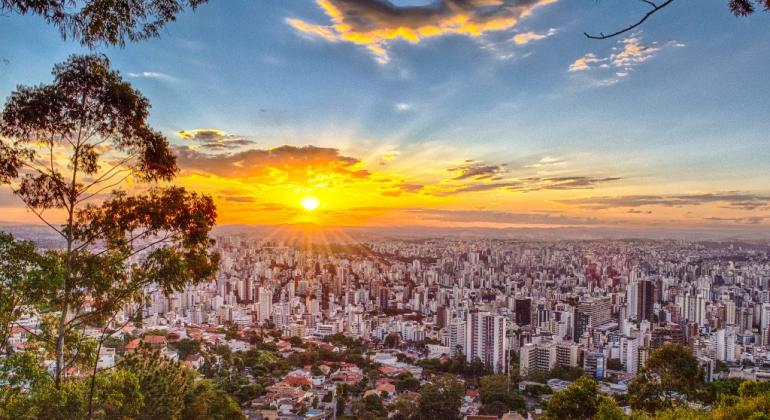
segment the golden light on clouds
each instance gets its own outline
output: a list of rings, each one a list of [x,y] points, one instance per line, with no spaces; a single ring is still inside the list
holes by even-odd
[[[331,21],[331,25],[315,24],[296,18],[287,18],[286,22],[299,32],[310,37],[332,42],[346,42],[363,46],[373,54],[377,61],[383,64],[389,62],[388,44],[395,39],[417,44],[426,39],[448,35],[458,35],[470,37],[478,37],[488,32],[504,31],[513,28],[521,19],[530,15],[534,9],[558,1],[556,0],[529,0],[523,1],[501,0],[438,0],[435,4],[421,7],[398,7],[386,1],[378,0],[316,0],[318,5]]]

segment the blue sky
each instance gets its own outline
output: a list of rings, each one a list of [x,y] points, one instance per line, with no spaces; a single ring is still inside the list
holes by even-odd
[[[553,177],[590,177],[612,181],[510,197],[509,191],[490,189],[452,201],[411,200],[393,207],[428,207],[445,210],[468,210],[485,201],[490,211],[516,213],[553,210],[577,218],[604,211],[607,217],[620,222],[767,223],[770,217],[766,207],[734,210],[729,197],[679,206],[648,204],[655,213],[643,220],[621,201],[626,196],[686,196],[748,193],[761,200],[768,193],[770,110],[769,13],[739,19],[730,14],[725,0],[677,1],[650,19],[639,31],[605,41],[588,40],[582,32],[610,31],[632,22],[645,11],[643,2],[564,0],[539,7],[506,29],[485,31],[478,35],[446,34],[409,42],[399,39],[380,42],[388,57],[384,60],[365,46],[341,39],[331,40],[299,30],[290,20],[331,29],[332,18],[322,4],[309,0],[256,1],[212,0],[194,12],[187,12],[165,29],[159,39],[100,50],[153,104],[151,123],[181,147],[188,143],[176,133],[182,130],[213,129],[254,141],[250,148],[267,149],[283,145],[331,148],[360,161],[369,171],[400,175],[402,181],[441,184],[441,174],[467,160],[505,166],[505,180]],[[72,41],[62,41],[55,29],[33,16],[0,18],[0,97],[6,98],[16,85],[49,82],[51,66],[84,49]],[[617,197],[616,206],[599,210],[587,203],[594,197]],[[543,37],[518,46],[513,37],[530,33]],[[401,0],[391,6],[424,6],[429,1]],[[338,212],[364,204],[339,204]],[[587,57],[587,70],[577,61]],[[617,57],[630,45],[629,55]]]

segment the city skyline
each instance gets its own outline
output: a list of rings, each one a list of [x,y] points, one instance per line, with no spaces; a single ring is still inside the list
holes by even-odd
[[[769,107],[770,82],[760,71],[766,67],[764,14],[737,19],[721,2],[694,14],[675,2],[636,31],[605,41],[589,40],[583,35],[621,27],[637,18],[645,5],[579,4],[553,1],[511,2],[438,2],[441,7],[427,7],[428,1],[327,1],[259,4],[215,2],[182,14],[158,39],[98,51],[108,53],[115,69],[154,104],[149,121],[172,142],[182,171],[174,183],[214,196],[221,224],[279,224],[310,223],[323,226],[536,227],[728,228],[765,229],[770,222],[770,191],[765,184],[768,123],[761,112]],[[4,17],[0,35],[16,42],[0,45],[0,96],[4,101],[17,86],[51,82],[50,66],[86,49],[71,41],[62,42],[58,31],[36,16]],[[5,186],[0,192],[1,222],[31,222],[30,214]],[[312,210],[303,204],[311,196],[319,201]]]

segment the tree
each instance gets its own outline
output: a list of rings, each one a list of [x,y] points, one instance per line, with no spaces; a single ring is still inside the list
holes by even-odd
[[[202,420],[213,419],[218,420],[245,419],[238,405],[223,391],[215,387],[209,380],[204,379],[197,382],[185,396],[182,418],[186,420]]]
[[[355,402],[353,405],[353,413],[357,419],[382,419],[387,418],[388,413],[384,406],[380,397],[374,394],[370,394],[364,398]]]
[[[121,364],[122,369],[135,374],[144,395],[144,409],[137,419],[178,418],[185,406],[185,396],[190,388],[192,380],[191,372],[187,370],[179,363],[163,357],[159,352],[146,349],[142,349],[126,357]]]
[[[548,403],[546,411],[547,418],[552,419],[592,419],[596,415],[601,398],[598,392],[596,381],[587,377],[583,376],[562,391],[554,393],[551,399]]]
[[[97,419],[101,417],[111,419],[135,418],[139,417],[144,406],[144,398],[138,376],[133,372],[125,370],[116,370],[98,376],[97,381],[97,393],[95,397],[95,405],[97,409],[94,414]]]
[[[707,401],[711,398],[703,378],[703,372],[697,360],[686,346],[676,344],[666,344],[657,349],[651,354],[646,367],[630,382],[627,395],[630,406],[636,410],[641,410],[652,413],[672,407],[674,403],[683,400],[702,400]]]
[[[481,377],[479,381],[479,390],[482,404],[488,407],[483,411],[487,411],[490,415],[496,413],[501,403],[505,409],[503,413],[513,410],[516,411],[523,411],[526,407],[526,400],[514,390],[514,388],[505,374],[495,374]]]
[[[395,385],[396,389],[399,393],[407,391],[415,391],[419,389],[420,383],[418,379],[413,376],[410,372],[402,372],[396,376],[395,381]]]
[[[663,399],[663,390],[656,378],[648,370],[643,370],[628,384],[627,401],[632,409],[650,413],[654,413],[665,408],[669,407],[668,401]]]
[[[26,305],[34,303],[34,296],[33,289],[40,285],[41,275],[41,260],[42,256],[38,254],[33,243],[14,240],[12,235],[0,232],[0,284],[0,354],[4,351],[10,334],[12,323],[21,316]]]
[[[420,403],[419,394],[410,392],[399,395],[396,400],[387,407],[390,414],[390,418],[393,420],[411,420],[417,418],[419,411],[419,405]]]
[[[90,359],[96,370],[95,354],[105,337],[88,354],[82,346],[93,346],[93,342],[78,339],[87,326],[108,325],[115,313],[130,302],[141,302],[145,288],[154,285],[167,294],[211,278],[218,267],[218,255],[209,254],[209,232],[217,218],[212,199],[176,187],[152,188],[142,194],[128,195],[125,183],[130,180],[138,185],[171,180],[177,172],[176,160],[166,139],[148,126],[149,102],[112,70],[108,58],[98,55],[75,56],[53,68],[53,83],[31,87],[20,86],[10,95],[0,119],[0,184],[8,185],[30,211],[60,236],[63,243],[62,250],[51,252],[44,268],[47,277],[45,287],[35,298],[40,306],[57,309],[42,326],[40,343],[55,356],[54,383],[60,388],[67,366]],[[63,213],[64,223],[57,227],[44,214],[48,209]],[[113,190],[109,198],[99,203],[98,198],[109,190]]]
[[[598,405],[597,410],[595,417],[596,420],[622,420],[628,418],[613,399],[605,397],[602,397]]]
[[[590,39],[606,39],[615,37],[625,33],[632,31],[640,26],[652,16],[671,4],[675,0],[662,0],[658,2],[650,0],[641,0],[641,2],[646,4],[649,8],[638,20],[624,28],[607,34],[601,33],[594,35],[587,33],[583,34]],[[770,10],[770,0],[728,0],[728,6],[733,14],[737,16],[747,16],[753,14],[756,10],[755,4],[762,7],[766,10]]]
[[[66,0],[0,0],[0,13],[10,13],[38,15],[57,28],[64,39],[73,38],[85,46],[92,47],[101,44],[123,46],[126,41],[135,41],[157,37],[166,23],[175,21],[177,15],[189,7],[194,10],[208,0],[88,0],[84,1]]]
[[[189,356],[194,355],[199,353],[201,346],[199,341],[187,339],[186,338],[179,341],[176,345],[177,352],[180,360],[185,360]]]
[[[647,365],[647,369],[656,374],[660,379],[660,383],[664,390],[677,392],[685,395],[689,397],[694,397],[699,389],[704,384],[703,373],[698,361],[687,347],[679,344],[666,344],[655,350],[651,355]]]
[[[449,376],[446,376],[431,383],[427,384],[421,388],[420,393],[419,413],[420,419],[455,419],[459,417],[459,411],[464,395],[465,387],[462,382]]]

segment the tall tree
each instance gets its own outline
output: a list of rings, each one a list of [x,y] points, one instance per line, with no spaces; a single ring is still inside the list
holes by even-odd
[[[48,284],[35,298],[42,307],[55,309],[43,324],[42,344],[55,356],[55,386],[60,387],[65,371],[81,354],[81,339],[74,339],[89,325],[106,325],[118,311],[130,303],[141,303],[145,289],[152,285],[169,294],[186,286],[212,278],[218,265],[218,255],[208,253],[212,242],[208,235],[215,222],[216,212],[211,198],[187,192],[183,188],[151,186],[172,179],[177,172],[176,159],[163,135],[148,126],[149,102],[111,69],[108,58],[98,55],[75,56],[53,68],[53,83],[31,87],[20,86],[11,94],[0,117],[0,183],[9,186],[29,210],[61,237],[63,247],[55,252],[47,270]],[[134,190],[149,183],[151,188],[135,195],[128,194],[128,182]],[[64,221],[59,225],[53,218],[58,217]],[[108,198],[98,201],[112,190]]]
[[[168,23],[176,20],[176,16],[187,8],[195,9],[208,0],[61,0],[0,0],[0,13],[32,14],[40,16],[58,29],[64,39],[72,38],[86,46],[93,47],[100,44],[123,46],[126,41],[136,41],[158,36],[161,29]]]

